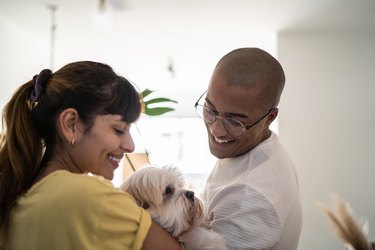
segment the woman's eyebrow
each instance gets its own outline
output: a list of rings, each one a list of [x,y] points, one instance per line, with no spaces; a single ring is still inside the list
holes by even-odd
[[[116,118],[113,120],[113,124],[116,125],[123,126],[127,126],[128,124],[124,121],[122,117],[118,118]]]
[[[231,112],[232,113],[228,113],[224,114],[227,116],[236,117],[243,118],[248,118],[246,119],[250,118],[246,115],[241,113],[237,113]],[[210,100],[206,97],[206,99],[205,97],[206,103],[210,104],[208,105],[210,106],[214,109],[216,109],[215,107]]]

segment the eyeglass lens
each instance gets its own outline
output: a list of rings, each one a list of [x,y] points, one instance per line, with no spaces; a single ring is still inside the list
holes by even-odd
[[[223,125],[227,131],[228,132],[234,135],[241,135],[244,131],[245,130],[242,124],[237,120],[233,118],[227,117],[223,118],[219,117],[211,110],[206,107],[199,105],[198,107],[197,105],[197,110],[200,115],[205,121],[209,123],[213,123],[218,118],[222,120]]]

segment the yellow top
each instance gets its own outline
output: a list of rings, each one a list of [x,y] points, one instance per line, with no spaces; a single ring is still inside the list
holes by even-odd
[[[48,250],[98,249],[102,250],[119,249],[140,249],[151,225],[151,217],[147,212],[138,206],[130,195],[115,188],[110,181],[98,176],[89,176],[85,174],[76,174],[60,170],[52,173],[31,187],[29,191],[18,200],[16,206],[12,211],[7,245],[9,249]]]

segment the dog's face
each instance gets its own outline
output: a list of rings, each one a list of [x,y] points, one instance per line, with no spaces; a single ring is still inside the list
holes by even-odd
[[[136,202],[150,213],[153,219],[174,236],[177,237],[182,233],[188,230],[192,227],[200,225],[205,217],[205,208],[202,201],[198,198],[194,196],[194,192],[186,189],[183,175],[176,167],[163,167],[159,168],[154,166],[147,166],[138,170],[127,178],[120,188],[129,193],[135,198]]]

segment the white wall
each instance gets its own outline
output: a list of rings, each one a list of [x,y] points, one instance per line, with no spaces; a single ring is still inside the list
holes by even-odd
[[[279,33],[278,42],[278,56],[286,71],[287,81],[283,98],[280,105],[279,128],[280,137],[286,145],[295,163],[299,176],[303,206],[304,219],[302,236],[299,249],[304,250],[329,249],[343,249],[342,243],[331,232],[327,220],[314,203],[319,200],[331,205],[330,194],[336,192],[351,203],[356,215],[368,219],[370,228],[370,238],[375,242],[375,202],[373,192],[373,187],[375,172],[375,132],[374,128],[375,118],[374,114],[375,72],[374,64],[375,52],[375,33],[357,32],[290,32]]]
[[[31,80],[34,75],[39,73],[41,69],[48,67],[49,59],[49,48],[45,42],[36,34],[29,30],[24,29],[0,14],[0,30],[1,34],[0,45],[0,106],[1,110],[10,97],[11,94],[22,84],[29,80]]]

